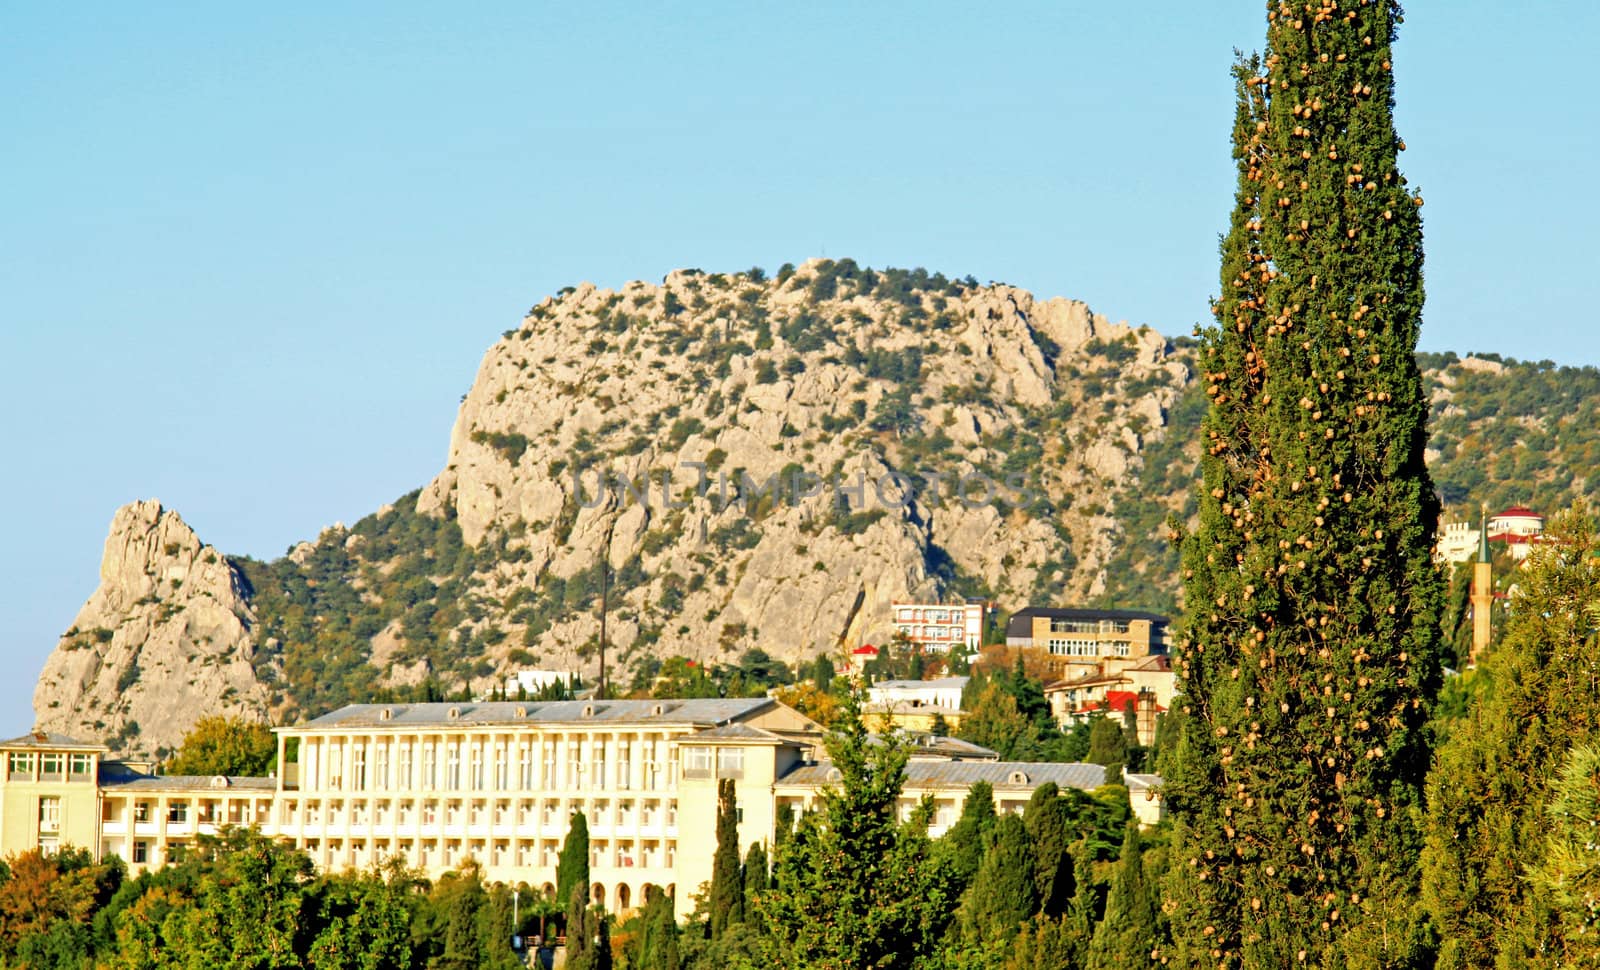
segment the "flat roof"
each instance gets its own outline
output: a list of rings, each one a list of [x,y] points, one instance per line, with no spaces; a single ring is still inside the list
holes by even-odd
[[[1089,791],[1102,787],[1106,782],[1106,770],[1102,765],[1079,763],[1052,763],[912,760],[907,762],[904,777],[905,789],[920,789],[936,787],[968,787],[979,782],[987,782],[997,791],[1032,790],[1047,782],[1054,782],[1061,788],[1069,787]],[[774,786],[820,787],[837,784],[832,763],[825,761],[795,768],[777,780]],[[1020,775],[1023,780],[1013,781]]]
[[[1007,623],[1007,634],[1031,632],[1031,623],[1024,622],[1032,618],[1079,620],[1142,620],[1157,624],[1165,624],[1171,622],[1168,616],[1152,612],[1128,610],[1040,607],[1028,606],[1012,614]]]
[[[707,698],[660,700],[610,700],[455,702],[348,705],[301,724],[273,729],[285,733],[356,728],[443,728],[565,724],[653,724],[715,727],[777,705],[770,697],[753,698]]]
[[[969,676],[950,676],[927,680],[887,680],[870,685],[870,689],[916,689],[920,690],[933,689],[962,689],[971,681]]]
[[[16,749],[20,748],[35,749],[73,749],[104,752],[109,750],[105,745],[94,742],[86,742],[63,734],[52,732],[32,732],[0,743],[0,749]]]

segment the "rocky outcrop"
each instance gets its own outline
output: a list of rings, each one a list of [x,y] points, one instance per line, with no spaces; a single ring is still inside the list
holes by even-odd
[[[254,667],[253,616],[240,578],[224,556],[202,542],[178,514],[151,500],[124,505],[114,516],[101,563],[100,582],[50,656],[34,693],[36,727],[82,738],[107,741],[117,753],[146,756],[173,749],[198,718],[215,714],[265,719],[269,696]]]
[[[927,285],[908,294],[815,259],[780,281],[675,272],[657,286],[635,281],[614,292],[587,283],[545,300],[486,354],[453,428],[446,467],[418,498],[418,512],[454,516],[468,545],[508,536],[519,557],[485,578],[480,590],[489,601],[571,577],[606,557],[615,569],[637,557],[646,579],[620,595],[612,642],[647,641],[656,653],[708,658],[756,645],[787,660],[891,636],[890,603],[950,595],[958,571],[1019,605],[1037,592],[1055,602],[1097,595],[1118,534],[1117,503],[1133,484],[1144,442],[1164,432],[1166,414],[1190,375],[1161,334],[1109,321],[1075,300],[1040,300],[1011,286]],[[592,614],[557,620],[536,644],[543,663],[573,663],[597,633]],[[796,477],[823,480],[815,495],[787,486]],[[515,617],[497,617],[488,627],[520,633]],[[778,500],[763,502],[761,486],[777,477]]]
[[[1161,440],[1190,370],[1159,333],[1109,321],[1075,300],[1039,300],[1017,288],[816,260],[778,275],[670,273],[660,286],[636,281],[614,291],[584,284],[543,300],[488,350],[457,415],[443,469],[427,486],[347,528],[336,524],[274,563],[244,562],[250,581],[154,501],[119,510],[107,543],[102,582],[52,656],[34,697],[41,725],[144,754],[172,746],[202,713],[300,716],[384,689],[487,688],[518,666],[590,669],[598,639],[599,563],[610,565],[608,641],[613,671],[667,655],[726,662],[755,647],[789,662],[893,636],[891,604],[984,592],[1010,608],[1033,602],[1081,602],[1105,593],[1130,503],[1174,504],[1140,492],[1147,446]]]

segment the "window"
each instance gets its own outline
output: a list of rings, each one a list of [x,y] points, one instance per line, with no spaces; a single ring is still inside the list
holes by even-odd
[[[483,752],[479,746],[475,745],[470,750],[470,785],[473,790],[482,790],[484,786]]]
[[[447,789],[455,790],[460,788],[460,756],[458,744],[450,744],[447,751]]]
[[[380,790],[387,790],[389,786],[388,768],[389,764],[389,754],[387,743],[376,745],[374,757],[375,779],[375,787]]]
[[[593,772],[591,776],[591,784],[596,787],[606,787],[607,778],[606,773],[606,751],[604,741],[595,741],[592,746],[593,762]]]
[[[64,774],[66,755],[59,753],[42,754],[40,759],[41,769],[41,778],[45,780],[59,780]]]
[[[150,819],[150,803],[141,801],[135,804],[134,809],[134,820],[139,823],[148,822]]]
[[[141,840],[133,842],[132,861],[136,864],[146,864],[149,860],[149,853],[148,842]]]
[[[494,789],[503,791],[508,788],[508,769],[506,748],[502,745],[495,748],[495,772]]]
[[[188,803],[180,801],[171,803],[168,805],[167,820],[169,824],[186,824],[188,817]]]
[[[436,786],[435,753],[433,745],[424,745],[422,753],[422,783],[421,787],[428,790],[433,790]]]
[[[72,754],[70,758],[70,771],[72,776],[76,778],[86,777],[90,775],[92,770],[92,757],[88,754]]]
[[[712,749],[705,747],[686,747],[685,751],[684,764],[684,778],[707,778],[711,776],[712,762]]]
[[[329,787],[333,789],[342,788],[343,778],[343,753],[340,745],[334,744],[329,746]]]
[[[400,744],[397,756],[397,787],[403,790],[411,789],[411,748],[409,744]]]
[[[42,833],[59,831],[60,825],[60,798],[56,796],[43,796],[39,798],[38,813],[39,831]]]
[[[1090,640],[1071,638],[1050,638],[1048,642],[1049,651],[1052,655],[1063,656],[1076,656],[1093,657],[1099,655],[1099,643],[1094,640]]]
[[[741,779],[743,775],[743,760],[744,750],[740,748],[719,748],[717,759],[717,778]]]
[[[31,777],[34,772],[34,757],[33,753],[13,752],[9,754],[8,765],[8,774],[12,777]]]
[[[355,748],[354,759],[353,786],[355,790],[364,790],[367,786],[366,761],[366,749],[364,745]]]

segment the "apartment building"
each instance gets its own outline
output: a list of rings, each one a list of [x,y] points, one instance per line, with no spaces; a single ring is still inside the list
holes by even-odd
[[[990,608],[986,602],[969,600],[961,603],[935,603],[895,602],[891,604],[893,623],[896,632],[926,650],[944,652],[956,649],[975,651],[981,649],[984,620]]]
[[[1136,662],[1151,655],[1165,655],[1168,651],[1168,619],[1165,615],[1136,611],[1029,607],[1015,612],[1007,623],[1006,646],[1035,651],[1046,656],[1064,679],[1081,676],[1109,661]]]

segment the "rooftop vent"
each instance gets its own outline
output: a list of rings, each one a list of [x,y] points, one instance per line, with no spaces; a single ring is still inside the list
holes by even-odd
[[[385,707],[380,710],[379,715],[379,719],[383,721],[387,721],[391,719],[393,713],[391,708]]]
[[[448,718],[453,720],[459,718],[461,711],[459,707],[451,707],[447,714]]]
[[[1010,773],[1007,780],[1009,784],[1016,785],[1026,785],[1030,783],[1030,779],[1025,772],[1018,770]]]
[[[515,708],[514,715],[517,718],[525,718],[527,715],[527,709],[523,706],[519,706]]]
[[[594,704],[586,704],[582,709],[582,716],[586,718],[594,716],[596,709]]]
[[[231,787],[231,783],[227,777],[222,775],[216,775],[211,778],[209,784],[212,789],[221,789]]]
[[[658,703],[653,705],[651,709],[651,714],[655,716],[663,715],[667,710],[666,705]]]

